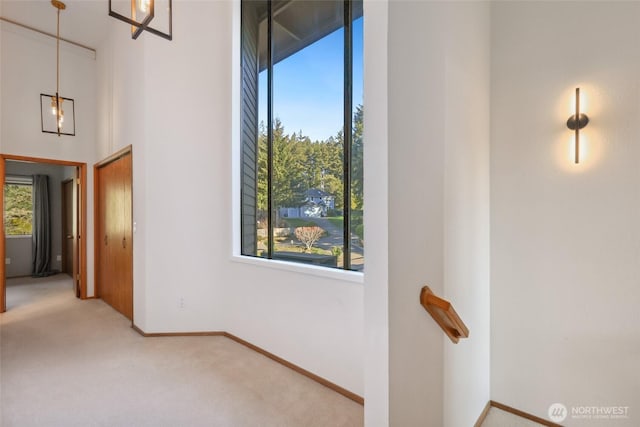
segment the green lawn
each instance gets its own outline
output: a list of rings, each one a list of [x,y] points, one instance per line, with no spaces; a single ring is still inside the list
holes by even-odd
[[[304,219],[298,218],[283,218],[282,220],[287,223],[288,227],[294,228],[299,227],[311,227],[316,226],[315,222]]]
[[[327,220],[332,223],[335,227],[342,228],[344,220],[343,216],[337,216],[333,217],[326,217]]]
[[[274,248],[275,252],[285,251],[290,252],[305,253],[305,248],[301,245],[277,244]],[[332,255],[331,251],[315,247],[312,247],[310,253],[317,254],[328,255]]]
[[[363,218],[361,209],[360,211],[353,210],[351,217],[351,225],[353,232],[357,235],[362,239],[363,237]],[[343,216],[337,216],[335,217],[327,217],[326,219],[330,221],[333,225],[339,228],[342,228],[344,219]]]

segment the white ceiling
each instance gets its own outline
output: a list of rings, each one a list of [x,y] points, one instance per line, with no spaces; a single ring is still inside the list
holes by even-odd
[[[60,14],[60,36],[70,40],[96,49],[106,34],[110,19],[115,19],[108,16],[108,0],[63,0],[67,7]],[[54,34],[56,33],[56,9],[51,5],[50,0],[0,0],[0,16]]]

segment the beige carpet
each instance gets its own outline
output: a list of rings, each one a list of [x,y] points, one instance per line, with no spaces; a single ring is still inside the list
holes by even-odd
[[[54,426],[136,426],[363,426],[363,407],[319,384],[227,338],[209,337],[143,338],[130,328],[130,322],[100,300],[80,301],[73,296],[71,278],[59,275],[44,279],[10,279],[7,285],[7,312],[0,316],[0,423],[3,427]]]
[[[515,415],[495,407],[491,407],[489,412],[482,425],[482,427],[544,427],[544,425]]]

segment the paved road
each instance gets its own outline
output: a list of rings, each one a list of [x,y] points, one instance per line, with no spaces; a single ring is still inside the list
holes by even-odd
[[[332,246],[342,246],[342,227],[336,227],[332,222],[325,218],[306,218],[307,220],[315,222],[317,226],[323,229],[327,232],[326,236],[320,238],[316,244],[319,248],[331,250]],[[352,235],[351,240],[351,252],[361,255],[364,253],[364,249],[358,244],[358,239]]]

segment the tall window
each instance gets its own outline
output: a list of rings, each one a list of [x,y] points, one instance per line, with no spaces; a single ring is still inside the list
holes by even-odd
[[[32,182],[30,178],[24,177],[13,177],[7,176],[4,191],[4,206],[5,236],[28,236],[32,234],[33,207],[32,186]]]
[[[242,0],[242,105],[241,226],[242,254],[361,271],[364,267],[363,191],[362,19],[362,0]]]

